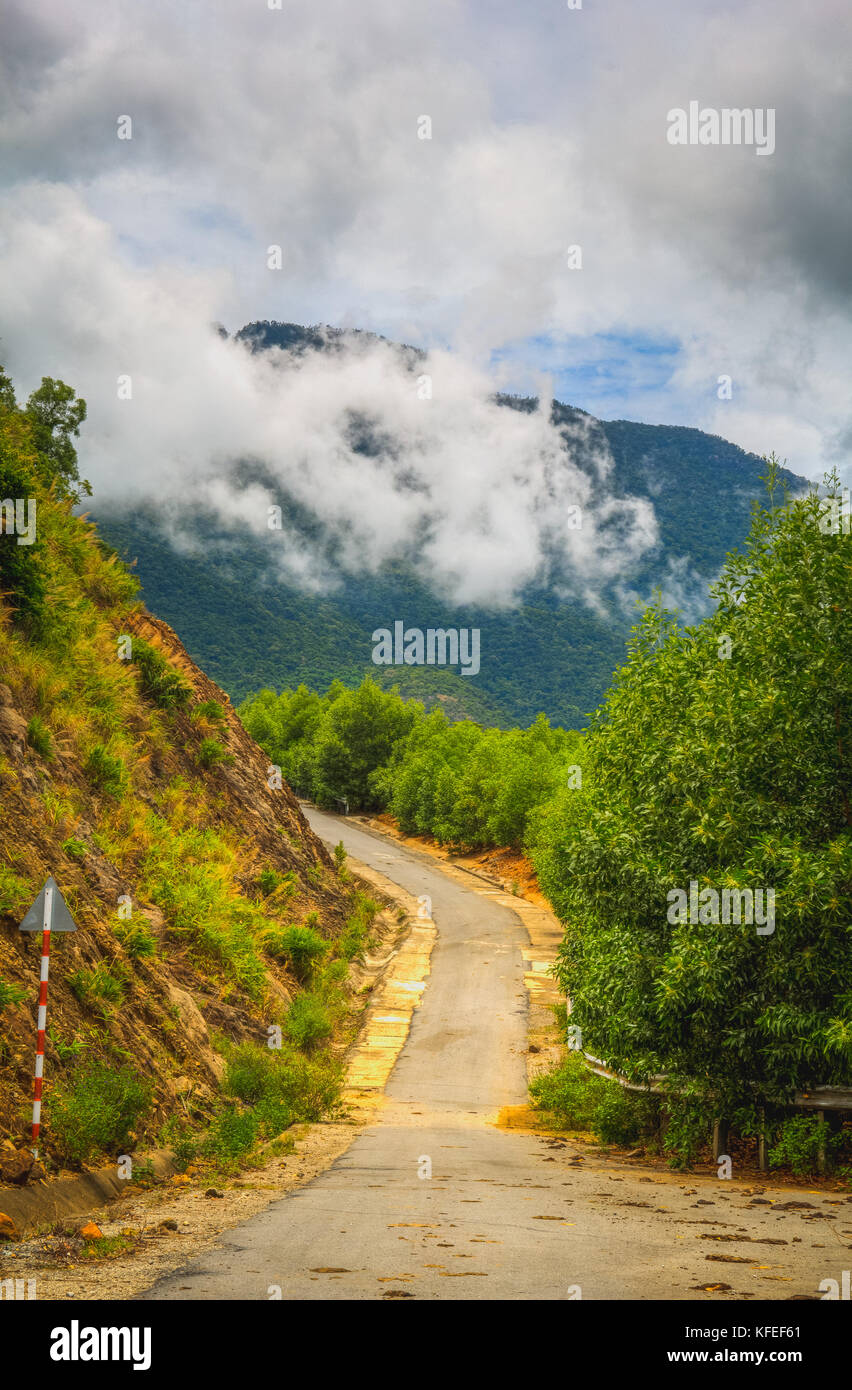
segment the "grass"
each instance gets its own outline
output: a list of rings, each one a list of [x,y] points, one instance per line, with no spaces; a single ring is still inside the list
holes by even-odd
[[[346,959],[350,960],[362,958],[370,936],[370,931],[374,920],[380,909],[380,904],[358,892],[355,899],[356,907],[346,922],[344,930],[337,944],[337,952]]]
[[[35,890],[31,881],[22,877],[6,865],[0,864],[0,912],[19,912],[29,906],[30,901],[35,895]]]
[[[97,744],[90,751],[84,762],[84,773],[96,789],[114,797],[121,797],[127,784],[128,776],[126,767],[121,758],[110,754],[104,744]]]
[[[54,742],[51,733],[40,716],[34,715],[30,720],[27,726],[26,737],[30,747],[46,760],[52,760],[54,756]]]
[[[221,1171],[234,1171],[259,1143],[274,1140],[294,1123],[316,1121],[335,1109],[339,1102],[343,1068],[338,1062],[327,1057],[309,1057],[292,1047],[272,1049],[249,1041],[226,1047],[226,1072],[223,1084],[225,1105],[205,1135],[200,1139],[171,1125],[162,1134],[163,1141],[171,1143],[177,1166],[184,1168],[199,1160],[214,1164]]]
[[[193,709],[190,716],[193,722],[204,722],[226,728],[227,718],[224,707],[218,702],[214,700],[209,700],[198,703]]]
[[[264,912],[241,895],[238,878],[241,868],[239,851],[213,829],[177,823],[150,812],[143,827],[147,848],[142,856],[140,886],[143,894],[161,908],[168,921],[170,935],[185,942],[196,959],[203,958],[218,964],[226,975],[250,997],[261,1002],[266,988],[266,971],[261,952],[262,938],[270,923]]]
[[[150,957],[156,954],[157,946],[156,940],[149,925],[145,922],[120,920],[115,929],[115,935],[129,956],[134,960]]]
[[[24,1002],[28,999],[29,995],[28,991],[12,984],[0,977],[0,1013],[9,1006],[13,1006]]]
[[[234,758],[215,737],[206,737],[201,740],[196,753],[196,761],[201,768],[208,769],[220,765],[229,765],[234,763]]]
[[[140,638],[134,637],[132,643],[132,660],[138,672],[141,692],[162,710],[173,711],[185,707],[190,699],[191,687],[158,650]]]
[[[113,1236],[101,1236],[92,1238],[86,1241],[81,1251],[81,1258],[89,1260],[116,1258],[133,1252],[136,1247],[136,1242],[132,1236],[121,1234]]]
[[[82,1004],[105,1010],[122,1002],[125,990],[125,981],[117,972],[115,967],[111,968],[101,961],[96,967],[89,969],[81,968],[67,975],[69,986]]]

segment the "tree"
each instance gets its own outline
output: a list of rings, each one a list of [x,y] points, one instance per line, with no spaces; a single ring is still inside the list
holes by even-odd
[[[24,410],[31,424],[33,440],[42,460],[42,475],[48,486],[55,478],[60,495],[78,497],[72,484],[80,482],[83,494],[91,495],[91,488],[88,482],[79,478],[77,454],[71,439],[79,436],[80,426],[86,418],[87,411],[86,402],[76,396],[75,391],[60,380],[43,376],[41,384],[29,397]]]
[[[823,505],[815,494],[755,512],[746,550],[730,555],[715,593],[717,611],[696,627],[683,627],[657,604],[648,609],[588,739],[592,773],[578,790],[563,789],[539,817],[534,856],[543,887],[566,925],[558,972],[588,1050],[635,1078],[665,1072],[697,1099],[712,1097],[718,1112],[750,1111],[818,1083],[852,1084],[852,813],[852,537],[822,529]],[[758,889],[775,894],[772,929],[720,913],[723,889],[744,904]],[[702,896],[698,913],[676,911],[671,894],[688,893],[692,883]]]

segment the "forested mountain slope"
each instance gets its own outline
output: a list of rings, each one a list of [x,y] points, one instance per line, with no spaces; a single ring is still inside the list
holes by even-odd
[[[748,530],[751,501],[762,494],[763,461],[721,438],[697,430],[620,421],[599,422],[566,405],[554,403],[553,422],[569,432],[583,421],[587,444],[575,433],[571,444],[590,473],[594,469],[592,450],[607,449],[613,462],[607,484],[613,496],[651,499],[659,528],[659,542],[614,584],[599,584],[594,606],[578,597],[564,597],[554,588],[528,588],[519,607],[502,611],[482,605],[454,607],[438,596],[403,560],[384,564],[377,573],[348,578],[335,592],[310,594],[281,578],[269,559],[281,538],[233,533],[198,506],[193,507],[194,550],[175,550],[169,539],[169,515],[159,503],[131,510],[96,508],[101,532],[136,567],[146,601],[176,629],[192,654],[237,701],[257,688],[305,685],[323,691],[335,677],[354,687],[368,671],[386,686],[398,683],[403,693],[492,725],[528,724],[540,710],[562,725],[580,727],[603,696],[614,668],[623,660],[625,637],[636,618],[635,597],[648,598],[657,585],[669,599],[687,601],[695,616],[728,551],[740,544]],[[484,661],[476,678],[461,677],[456,670],[373,666],[371,632],[400,618],[412,626],[479,627]],[[294,324],[255,323],[236,335],[255,353],[280,348],[295,365],[308,353],[346,352],[348,344],[372,339],[372,335],[303,328]],[[534,401],[503,396],[505,409],[532,410]],[[779,477],[795,492],[805,484],[783,468]],[[415,371],[419,356],[415,348],[398,349]],[[234,462],[247,484],[252,479],[251,465]],[[311,533],[311,517],[295,518],[305,537]]]

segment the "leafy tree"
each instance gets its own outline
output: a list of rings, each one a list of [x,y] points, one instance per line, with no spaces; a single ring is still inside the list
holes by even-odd
[[[353,805],[370,808],[379,804],[370,782],[371,774],[389,759],[396,742],[408,733],[423,707],[414,702],[403,702],[395,692],[383,692],[368,676],[355,691],[343,690],[335,693],[323,716],[317,735],[315,750],[315,794],[320,801],[327,803],[338,797],[347,798]]]
[[[852,898],[852,562],[852,538],[820,529],[824,506],[815,495],[755,511],[746,550],[730,556],[714,593],[717,610],[698,626],[684,627],[657,604],[647,611],[589,736],[590,776],[579,790],[562,789],[536,816],[534,856],[542,884],[566,926],[558,973],[588,1050],[635,1078],[666,1072],[691,1100],[725,1114],[754,1115],[762,1102],[787,1101],[797,1087],[852,1083],[852,991],[850,985]],[[755,923],[715,920],[709,894],[696,922],[671,909],[672,890],[688,891],[691,881],[700,890],[775,890],[774,930],[758,934]],[[777,476],[770,459],[769,486]]]
[[[72,439],[79,436],[80,426],[86,418],[87,409],[85,400],[77,397],[75,391],[60,380],[43,376],[41,385],[32,392],[24,409],[32,427],[32,437],[41,459],[41,472],[44,482],[48,484],[55,478],[60,495],[78,497],[73,484],[80,482],[82,492],[91,496],[91,488],[88,482],[79,478],[77,455]]]

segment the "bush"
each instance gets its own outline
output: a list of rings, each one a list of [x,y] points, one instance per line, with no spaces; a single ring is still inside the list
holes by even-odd
[[[248,1153],[258,1140],[269,1140],[278,1136],[293,1123],[315,1121],[323,1117],[339,1100],[342,1069],[338,1063],[327,1059],[312,1059],[292,1050],[272,1049],[250,1042],[229,1047],[226,1056],[226,1073],[223,1085],[225,1093],[241,1104],[230,1104],[218,1117],[198,1149],[204,1156],[224,1162],[233,1162]]]
[[[591,1132],[605,1145],[633,1146],[653,1126],[655,1102],[648,1097],[627,1091],[617,1083],[597,1076],[589,1070],[577,1052],[568,1052],[563,1061],[554,1069],[535,1078],[530,1085],[530,1094],[534,1108],[551,1112],[560,1127]]]
[[[86,1064],[68,1080],[58,1080],[51,1088],[47,1110],[48,1132],[64,1161],[78,1164],[86,1162],[99,1152],[117,1153],[123,1150],[130,1134],[151,1107],[152,1086],[142,1080],[131,1066],[117,1067],[98,1062]]]
[[[833,1134],[826,1123],[813,1116],[796,1115],[783,1120],[778,1127],[776,1141],[767,1151],[770,1168],[788,1167],[798,1176],[818,1171],[820,1144],[824,1145],[826,1159],[831,1158],[842,1145],[845,1137],[842,1133]]]
[[[317,964],[328,950],[328,943],[315,931],[309,926],[293,925],[271,929],[265,939],[265,949],[274,957],[285,960],[295,978],[301,983],[305,983],[311,976]]]
[[[285,1021],[284,1031],[289,1040],[297,1047],[310,1052],[331,1035],[333,1027],[329,1011],[322,999],[316,994],[306,992],[297,996],[291,1005]]]

